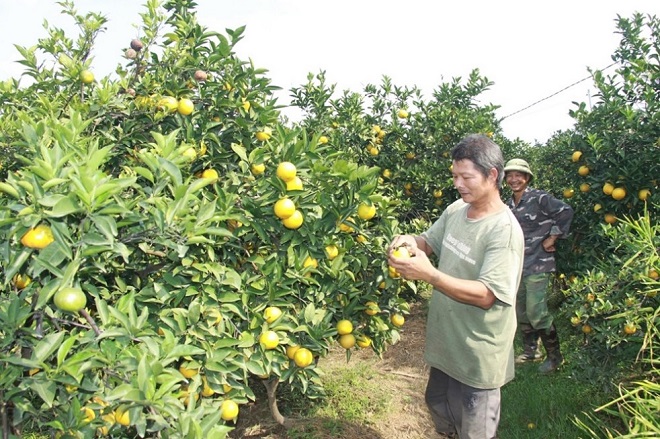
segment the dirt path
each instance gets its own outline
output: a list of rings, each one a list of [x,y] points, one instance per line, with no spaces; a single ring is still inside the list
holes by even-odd
[[[433,430],[431,421],[424,402],[424,390],[429,369],[423,361],[425,314],[421,304],[412,306],[410,315],[406,316],[406,321],[402,331],[401,341],[388,349],[381,360],[369,351],[356,351],[347,365],[344,351],[339,349],[333,352],[323,360],[322,368],[327,374],[337,369],[354,367],[363,362],[369,363],[377,372],[373,379],[373,388],[384,389],[391,397],[389,415],[385,421],[376,422],[368,426],[364,426],[348,423],[341,425],[341,432],[328,431],[326,438],[353,439],[414,439],[441,438]],[[293,437],[304,437],[290,435],[281,427],[273,422],[263,400],[241,409],[241,418],[232,438],[243,438],[286,439]],[[323,420],[315,419],[300,420],[304,423],[323,423]]]

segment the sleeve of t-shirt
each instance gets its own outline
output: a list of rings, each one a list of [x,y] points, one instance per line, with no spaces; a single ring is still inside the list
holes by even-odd
[[[523,254],[520,247],[518,249],[512,235],[511,224],[502,226],[503,229],[498,233],[490,233],[491,241],[487,246],[483,264],[478,278],[495,296],[499,301],[512,306],[515,304],[515,299],[521,275]]]
[[[440,255],[446,222],[446,210],[440,217],[439,219],[434,222],[428,230],[424,232],[420,235],[423,240],[429,245],[435,255],[438,256]]]

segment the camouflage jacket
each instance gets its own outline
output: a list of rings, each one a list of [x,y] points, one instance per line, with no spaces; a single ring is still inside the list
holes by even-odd
[[[523,268],[523,275],[552,272],[556,270],[554,252],[545,252],[542,243],[549,235],[556,235],[560,238],[567,238],[573,216],[573,211],[572,207],[549,194],[541,190],[528,187],[523,193],[520,202],[515,206],[513,196],[507,203],[518,220],[523,231],[525,240],[525,256]]]

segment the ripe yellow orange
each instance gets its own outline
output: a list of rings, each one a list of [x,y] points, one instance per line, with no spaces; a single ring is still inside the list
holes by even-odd
[[[183,98],[178,101],[177,108],[179,114],[184,115],[184,116],[189,115],[193,112],[194,108],[194,104],[190,99],[186,98]]]
[[[280,219],[285,219],[289,218],[296,212],[296,208],[295,204],[290,198],[285,197],[280,199],[275,203],[274,208],[274,214]]]
[[[260,141],[265,141],[269,139],[270,139],[272,132],[270,128],[266,127],[262,131],[258,131],[255,135],[256,139]]]
[[[31,283],[31,279],[30,277],[26,275],[16,274],[13,278],[12,280],[14,285],[16,289],[21,290],[25,288]]]
[[[604,221],[609,224],[613,224],[616,223],[617,219],[615,215],[611,213],[606,213],[604,216]]]
[[[301,227],[304,221],[304,218],[302,214],[299,210],[295,210],[291,216],[281,221],[286,228],[295,230]]]
[[[329,260],[332,260],[337,257],[339,253],[339,248],[335,245],[332,244],[325,247],[326,254]]]
[[[216,181],[219,179],[219,175],[217,171],[213,169],[207,169],[202,172],[201,177],[204,178],[213,179],[211,180]]]
[[[268,324],[272,323],[275,321],[283,314],[280,308],[275,306],[270,306],[272,307],[267,307],[264,311],[264,318]]]
[[[413,186],[412,183],[408,182],[404,184],[404,189],[409,190],[411,190]]]
[[[339,229],[343,232],[348,233],[352,233],[354,230],[354,228],[348,224],[343,222],[339,224]],[[345,221],[348,222],[352,223],[353,221],[354,220],[350,217],[347,217]]]
[[[366,243],[368,241],[366,237],[363,235],[359,235],[356,237],[356,241],[359,243]]]
[[[587,183],[582,183],[580,186],[580,191],[584,193],[589,192],[590,190],[590,185]]]
[[[402,119],[408,118],[409,114],[405,109],[399,109],[397,113],[397,116]]]
[[[611,194],[612,198],[618,201],[618,200],[622,200],[626,195],[627,194],[625,188],[621,187],[618,187],[613,190]]]
[[[192,378],[198,374],[199,372],[199,368],[189,368],[182,364],[179,368],[179,372],[186,378]]]
[[[96,417],[94,410],[89,407],[81,407],[81,411],[83,411],[85,415],[85,423],[88,423],[95,419]]]
[[[598,203],[596,204],[595,204],[593,209],[595,213],[596,212],[597,212],[601,210],[602,209],[602,205]]]
[[[286,184],[287,191],[298,190],[303,190],[303,184],[302,180],[298,177],[296,176],[291,180],[287,181]]]
[[[582,152],[580,151],[574,151],[571,158],[573,162],[578,162],[580,159],[582,155]]]
[[[369,220],[373,218],[376,214],[376,209],[375,205],[367,203],[361,203],[358,207],[358,208],[357,212],[359,217],[363,220]]]
[[[94,75],[91,71],[87,70],[84,70],[80,72],[80,79],[83,84],[89,84],[93,82],[94,80]]]
[[[345,349],[350,349],[354,347],[356,343],[356,339],[354,335],[349,333],[350,334],[345,334],[340,336],[339,339],[339,344]]]
[[[313,360],[313,355],[311,351],[306,348],[299,348],[295,353],[293,359],[296,365],[301,368],[304,368],[312,364]]]
[[[119,408],[114,411],[115,422],[123,426],[129,426],[130,424],[130,416],[128,411],[123,408]]]
[[[631,322],[627,322],[624,326],[623,330],[626,335],[631,335],[636,333],[637,332],[637,328],[635,324]]]
[[[305,268],[310,267],[314,269],[318,268],[318,263],[317,259],[313,258],[310,256],[308,256],[303,263],[303,268]]]
[[[370,155],[375,156],[379,155],[379,151],[380,152],[378,148],[374,146],[373,146],[369,148],[368,149],[368,153],[369,151]]]
[[[385,178],[390,178],[391,176],[392,175],[390,170],[389,169],[385,169],[384,171],[383,169],[382,176]]]
[[[275,349],[279,344],[279,338],[278,334],[274,331],[266,331],[261,334],[259,338],[259,342],[264,349],[268,350]]]
[[[582,327],[582,332],[585,334],[590,334],[592,331],[592,327],[590,325],[586,324],[585,323]]]
[[[406,159],[411,160],[413,160],[416,156],[417,155],[413,152],[407,152],[405,156],[406,156]]]
[[[277,177],[286,182],[293,180],[296,176],[297,170],[296,166],[290,162],[282,162],[278,164],[276,171]]]
[[[639,200],[644,201],[646,201],[650,195],[651,193],[649,189],[641,189],[640,191],[639,189],[638,196]]]
[[[22,245],[29,248],[38,249],[42,249],[46,247],[54,241],[54,239],[51,228],[47,225],[41,224],[27,231],[22,237],[20,241]]]
[[[202,396],[207,397],[214,396],[215,392],[208,384],[206,377],[202,377],[203,385],[203,387],[201,393]]]
[[[611,183],[607,182],[603,185],[603,193],[606,195],[611,195],[613,191],[615,188]]]
[[[365,308],[366,306],[365,313],[368,315],[372,316],[378,314],[379,311],[380,313],[380,309],[377,303],[372,301],[370,301],[365,303]]]
[[[570,188],[566,188],[568,189],[564,189],[563,194],[564,198],[571,198],[573,197],[575,192],[574,189]]]
[[[192,161],[197,157],[197,153],[194,147],[190,147],[188,148],[181,154],[189,160]]]
[[[371,338],[369,336],[365,335],[361,335],[357,337],[357,345],[361,348],[366,348],[370,346],[372,342]]]
[[[581,176],[587,176],[590,172],[590,170],[588,166],[584,165],[581,165],[578,170],[578,174]]]
[[[239,412],[239,407],[237,403],[232,400],[224,400],[221,404],[220,411],[221,409],[221,418],[225,421],[231,421],[235,420],[238,416]]]
[[[232,389],[231,385],[227,384],[223,384],[223,390],[224,394],[226,394],[232,391]]]
[[[405,321],[405,319],[403,315],[396,313],[398,314],[394,314],[391,316],[391,320],[392,324],[398,327],[400,327],[404,325]]]
[[[249,101],[245,100],[243,100],[242,106],[243,108],[246,112],[249,111],[251,107],[251,103]]]
[[[434,198],[438,198],[442,197],[443,193],[444,192],[440,189],[435,189],[433,193]]]
[[[178,110],[178,101],[175,97],[171,96],[165,96],[158,101],[157,107],[162,110],[172,113]]]
[[[265,164],[261,163],[257,164],[258,163],[255,163],[251,165],[251,170],[254,175],[260,175],[264,173],[265,171]]]
[[[300,348],[300,346],[296,345],[290,345],[286,347],[286,354],[289,359],[294,360],[295,354]]]
[[[394,267],[390,266],[388,266],[388,274],[390,278],[396,279],[400,277],[400,275]]]
[[[342,320],[341,320],[336,324],[336,328],[339,335],[344,335],[349,334],[353,332],[353,325],[351,321],[344,319]]]
[[[319,138],[319,142],[320,144],[324,144],[328,143],[329,140],[327,136],[320,136]]]
[[[411,256],[407,246],[403,245],[392,251],[392,256],[396,258],[410,258]]]
[[[659,274],[655,269],[651,268],[648,272],[648,277],[654,280],[656,280],[658,279],[660,275]]]
[[[570,320],[572,325],[574,326],[578,326],[581,322],[581,319],[577,316],[572,316]]]

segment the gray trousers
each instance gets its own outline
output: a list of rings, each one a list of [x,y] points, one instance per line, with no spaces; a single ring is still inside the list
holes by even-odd
[[[450,436],[457,434],[460,439],[495,439],[500,417],[500,388],[490,389],[478,389],[459,382],[438,369],[431,368],[425,395],[425,399],[438,433]]]

